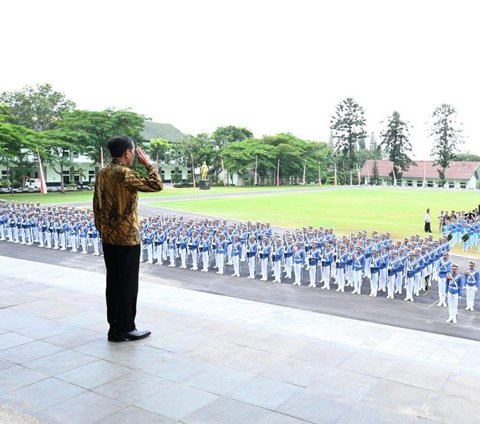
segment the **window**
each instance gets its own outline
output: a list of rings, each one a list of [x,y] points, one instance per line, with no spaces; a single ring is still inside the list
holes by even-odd
[[[427,181],[427,187],[432,188],[434,187],[434,185],[433,181]]]
[[[403,183],[401,179],[398,179],[397,182],[397,186],[401,186],[400,187],[404,184]]]
[[[78,158],[79,157],[79,153],[77,152],[73,152],[73,158]]]
[[[407,180],[407,187],[413,187],[413,181],[411,180]]]
[[[455,183],[453,181],[449,181],[451,182],[448,182],[448,187],[451,188],[455,188]]]
[[[467,185],[466,182],[460,182],[460,188],[462,189],[466,189]]]
[[[417,180],[417,187],[423,187],[423,181],[421,180]]]
[[[95,176],[95,171],[93,170],[89,170],[89,176]]]

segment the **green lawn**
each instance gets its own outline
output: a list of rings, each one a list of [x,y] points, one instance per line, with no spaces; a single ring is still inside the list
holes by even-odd
[[[438,226],[437,217],[441,210],[469,210],[475,208],[480,202],[479,192],[462,191],[384,188],[361,188],[359,189],[331,190],[311,192],[265,194],[258,196],[238,196],[238,197],[159,202],[151,202],[152,206],[168,208],[203,214],[242,220],[269,222],[275,225],[293,228],[311,225],[332,227],[337,234],[345,234],[363,229],[367,230],[390,231],[394,238],[423,232],[423,217],[427,208],[431,208],[432,222],[432,229],[436,231]]]
[[[15,201],[26,201],[35,203],[50,204],[85,202],[91,202],[93,197],[93,191],[80,191],[78,192],[65,192],[67,193],[52,192],[42,195],[38,193],[10,194],[0,194],[0,199]],[[201,191],[197,188],[173,188],[167,187],[162,192],[150,193],[140,193],[139,198],[152,198],[176,196],[223,193],[237,193],[270,191],[272,190],[298,188],[305,188],[301,186],[281,186],[279,187],[213,187],[208,191]],[[306,188],[316,188],[315,186],[310,186]]]
[[[427,208],[431,209],[433,231],[437,230],[437,216],[441,210],[469,210],[475,208],[480,202],[480,195],[477,191],[455,190],[381,188],[361,188],[289,193],[264,193],[277,189],[274,187],[215,187],[208,191],[202,191],[198,189],[179,189],[167,188],[159,193],[141,193],[140,198],[177,197],[178,199],[159,202],[153,201],[148,205],[234,219],[269,222],[275,225],[293,228],[311,225],[316,226],[332,227],[337,234],[346,234],[363,229],[367,230],[390,231],[395,238],[423,232],[423,216]],[[57,193],[49,193],[44,196],[36,194],[0,195],[4,199],[48,203],[91,202],[93,192],[74,192],[65,194]],[[182,200],[181,195],[215,194],[216,193],[238,193],[239,196],[221,198]],[[288,189],[294,187],[282,186],[278,189]],[[246,193],[256,193],[259,195],[243,195]]]

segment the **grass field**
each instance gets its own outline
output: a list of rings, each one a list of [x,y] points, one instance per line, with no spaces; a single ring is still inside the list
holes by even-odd
[[[267,222],[280,226],[293,228],[311,225],[332,227],[337,234],[346,234],[363,229],[368,230],[389,231],[394,238],[423,232],[423,217],[427,208],[431,208],[432,222],[432,229],[436,231],[438,226],[437,217],[441,210],[471,210],[480,203],[480,197],[478,192],[467,191],[384,188],[356,188],[354,189],[330,190],[309,192],[265,194],[254,196],[238,196],[226,198],[199,199],[184,201],[151,202],[154,206],[234,219]]]
[[[390,231],[395,238],[423,232],[423,216],[427,208],[431,208],[432,220],[432,229],[437,233],[437,216],[441,210],[469,210],[475,208],[480,202],[480,193],[475,191],[453,190],[382,188],[350,188],[334,190],[327,188],[323,190],[282,192],[277,189],[294,189],[295,187],[282,186],[278,188],[272,187],[216,187],[207,192],[196,189],[179,189],[167,188],[159,193],[140,193],[141,198],[177,197],[173,200],[147,203],[152,206],[233,219],[266,222],[279,226],[293,228],[311,225],[316,226],[332,227],[337,234],[346,234],[363,229],[367,230]],[[19,201],[23,200],[46,203],[91,202],[93,192],[72,192],[67,194],[49,193],[44,196],[33,194],[1,195],[0,198]],[[206,199],[192,199],[191,195],[207,195],[235,192],[238,196],[221,197]],[[184,194],[189,199],[181,199]]]
[[[187,196],[205,194],[238,193],[246,193],[301,188],[317,188],[314,186],[309,187],[295,186],[282,186],[278,187],[214,187],[209,191],[201,191],[197,188],[176,188],[166,187],[162,192],[150,193],[139,193],[139,198],[152,198],[176,196]],[[91,202],[93,197],[93,191],[81,191],[77,192],[67,192],[63,193],[57,192],[53,192],[42,195],[38,193],[10,194],[0,194],[0,199],[15,201],[26,201],[35,203],[52,204],[86,202]]]

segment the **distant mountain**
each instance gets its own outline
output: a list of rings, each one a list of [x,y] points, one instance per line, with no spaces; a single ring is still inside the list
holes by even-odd
[[[184,136],[182,132],[170,124],[152,122],[150,121],[145,121],[145,127],[143,133],[143,137],[148,140],[159,138],[163,138],[170,142],[173,142],[178,140]]]

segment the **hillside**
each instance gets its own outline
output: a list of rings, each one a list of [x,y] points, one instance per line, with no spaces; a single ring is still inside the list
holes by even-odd
[[[179,130],[170,124],[161,123],[146,121],[145,126],[143,133],[143,137],[147,140],[158,138],[163,138],[170,142],[178,140],[185,135]]]

